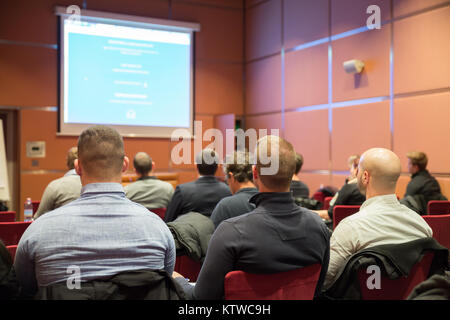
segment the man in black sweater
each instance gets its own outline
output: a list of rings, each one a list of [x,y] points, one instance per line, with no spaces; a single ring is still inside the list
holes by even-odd
[[[302,167],[303,163],[303,157],[300,153],[296,153],[295,157],[296,163],[295,171],[293,176],[292,179],[290,189],[292,194],[294,198],[309,198],[309,194],[310,192],[308,186],[303,182],[299,180],[298,175]]]
[[[408,170],[411,175],[411,180],[407,186],[406,192],[402,201],[403,201],[409,196],[414,198],[417,203],[423,203],[423,205],[418,209],[420,214],[426,214],[426,205],[431,200],[446,200],[445,196],[442,195],[439,183],[426,169],[428,161],[427,155],[422,152],[418,152],[414,151],[407,154],[408,162]],[[419,199],[418,197],[423,197],[423,199]]]
[[[246,214],[223,221],[215,231],[210,241],[206,257],[195,286],[190,285],[183,276],[174,271],[173,277],[183,287],[189,299],[224,299],[224,278],[227,273],[234,270],[241,270],[245,272],[265,274],[288,271],[319,263],[322,267],[316,289],[316,294],[320,292],[328,268],[330,248],[329,243],[330,235],[328,229],[317,214],[295,204],[290,192],[290,184],[295,168],[295,157],[292,145],[285,140],[276,136],[265,136],[258,141],[256,151],[256,164],[252,168],[254,182],[260,192],[249,199],[257,208]]]
[[[231,196],[231,193],[226,184],[220,181],[214,176],[218,168],[219,160],[214,150],[210,149],[203,149],[196,157],[196,165],[200,177],[196,180],[188,183],[178,185],[175,190],[171,200],[168,205],[164,221],[169,222],[174,221],[178,216],[190,212],[197,212],[209,217],[217,204],[223,197]]]

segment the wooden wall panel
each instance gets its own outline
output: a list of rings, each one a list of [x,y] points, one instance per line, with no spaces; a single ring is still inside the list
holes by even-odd
[[[284,25],[284,45],[285,49],[289,49],[303,43],[308,42],[327,37],[328,35],[328,4],[329,0],[302,1],[294,0],[283,0],[284,8],[284,17],[283,21]]]
[[[303,50],[287,53],[285,57],[285,108],[287,109],[313,105],[324,104],[328,103],[328,45],[324,44]]]
[[[245,112],[248,114],[261,113],[277,111],[281,111],[281,57],[278,55],[269,58],[250,63],[246,65],[246,89],[245,93],[246,101],[246,107]]]
[[[205,114],[216,114],[233,113],[237,115],[242,115],[244,111],[243,104],[243,64],[237,63],[228,63],[212,62],[200,60],[196,63],[195,84],[195,99],[196,113]]]
[[[271,0],[246,10],[246,28],[245,32],[246,36],[246,60],[248,61],[265,56],[274,54],[280,51],[282,43],[281,42],[282,29],[281,12],[281,0]]]
[[[425,152],[429,159],[428,167],[431,171],[443,173],[450,172],[450,153],[447,146],[450,146],[450,127],[448,124],[450,117],[450,92],[434,94],[421,96],[396,99],[394,105],[394,150],[401,159],[405,169],[407,162],[406,153],[415,150]]]
[[[81,9],[83,0],[41,0],[37,1],[21,0],[2,0],[0,3],[0,39],[24,42],[29,42],[49,44],[56,44],[58,41],[58,19],[54,12],[54,5],[63,6],[78,5]]]
[[[401,93],[450,87],[450,40],[448,42],[450,26],[450,6],[435,10],[398,21],[394,23],[394,93]]]
[[[385,26],[379,30],[374,30],[358,34],[351,37],[344,38],[333,42],[332,46],[333,52],[332,56],[333,70],[332,68],[333,86],[333,101],[341,101],[389,95],[389,61],[390,35],[389,26]],[[343,67],[343,62],[354,59],[365,61],[365,66],[361,74],[348,74]]]
[[[15,106],[57,106],[57,69],[58,59],[56,50],[42,47],[31,47],[15,45],[0,44],[0,75],[0,105]]]
[[[333,120],[332,149],[333,170],[348,170],[347,160],[350,155],[357,154],[361,154],[365,151],[371,148],[376,147],[390,148],[390,122],[389,101],[376,103],[333,109]]]
[[[295,112],[289,112],[285,114],[285,137],[294,147],[297,152],[303,155],[304,159],[303,170],[317,170],[324,169],[329,167],[329,148],[325,147],[329,145],[328,112],[328,110],[316,110],[318,111]]]
[[[124,2],[120,0],[86,0],[87,7],[85,9],[92,10],[110,12],[124,14],[154,18],[169,19],[169,0],[154,0],[150,1],[142,0],[128,0],[125,6]]]
[[[397,17],[409,14],[432,7],[436,5],[450,2],[447,0],[429,0],[425,1],[421,0],[393,0],[393,9],[394,17]]]
[[[361,27],[366,26],[367,20],[371,14],[366,13],[367,8],[371,5],[377,5],[380,9],[380,16],[382,22],[390,20],[390,0],[331,0],[331,29],[333,35],[337,34]]]
[[[243,62],[243,11],[234,9],[225,9],[211,6],[197,5],[187,2],[174,2],[172,5],[172,18],[178,20],[194,22],[200,23],[201,30],[195,34],[195,43],[196,59],[202,59],[219,60],[239,62]]]

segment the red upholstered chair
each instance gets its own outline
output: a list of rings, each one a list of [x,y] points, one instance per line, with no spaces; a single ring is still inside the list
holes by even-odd
[[[450,214],[450,201],[441,201],[433,200],[428,202],[427,207],[427,213],[430,215],[439,215]]]
[[[11,256],[12,260],[13,262],[15,258],[15,256],[17,249],[18,246],[16,245],[11,245],[13,246],[8,246],[6,247]]]
[[[427,279],[432,261],[434,256],[434,252],[429,252],[423,256],[423,257],[411,270],[407,278],[390,279],[382,275],[381,274],[380,286],[379,290],[375,288],[371,289],[368,288],[367,281],[369,277],[374,276],[372,271],[368,273],[365,269],[359,270],[358,277],[360,285],[361,295],[363,300],[405,300],[416,286]],[[372,283],[371,279],[368,283]]]
[[[320,263],[309,266],[284,272],[269,274],[253,274],[240,271],[231,271],[225,277],[224,287],[226,300],[311,300],[313,299],[320,273],[321,267]]]
[[[437,241],[442,245],[450,249],[450,214],[445,215],[426,215],[422,216],[432,229],[433,233],[433,238]]]
[[[328,210],[330,206],[330,201],[334,198],[332,197],[325,197],[324,200],[323,208],[321,209],[326,210]]]
[[[0,238],[6,246],[16,245],[18,244],[21,237],[25,231],[32,222],[28,221],[29,222],[4,222],[0,223]]]
[[[16,212],[14,211],[1,211],[0,214],[0,222],[14,222],[16,217]]]
[[[322,203],[324,203],[325,196],[323,192],[321,191],[317,191],[313,194],[312,198]]]
[[[33,209],[33,214],[37,212],[35,211],[37,211],[40,204],[40,200],[38,201],[32,201]]]
[[[333,230],[334,230],[340,221],[349,216],[359,211],[360,207],[359,205],[335,205],[333,209]]]
[[[181,255],[183,256],[177,256],[175,265],[174,270],[179,273],[190,281],[193,282],[197,281],[198,276],[202,265],[199,261],[195,261],[186,255]]]
[[[165,208],[157,208],[155,209],[150,209],[150,211],[158,215],[160,218],[164,220],[165,214],[167,209]]]

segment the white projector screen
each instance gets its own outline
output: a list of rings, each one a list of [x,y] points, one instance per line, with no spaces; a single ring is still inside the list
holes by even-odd
[[[81,10],[79,16],[67,14],[66,8],[57,7],[56,12],[60,17],[60,76],[59,135],[78,135],[86,128],[95,124],[107,125],[116,128],[123,136],[150,137],[170,137],[173,130],[183,128],[193,134],[193,46],[194,32],[199,30],[199,24],[168,20],[154,19],[85,10]]]

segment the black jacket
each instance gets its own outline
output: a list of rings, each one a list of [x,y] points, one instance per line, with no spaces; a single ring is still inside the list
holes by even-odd
[[[427,203],[432,200],[447,200],[445,196],[442,195],[439,183],[427,170],[423,170],[416,173],[411,176],[411,181],[408,183],[405,195],[401,202],[403,204],[407,206],[422,215],[426,213],[427,207]]]
[[[63,282],[44,287],[40,287],[35,299],[40,300],[184,300],[185,296],[178,284],[174,282],[172,277],[168,275],[166,271],[162,270],[139,270],[120,273],[108,279],[102,280],[96,280],[85,282],[81,282],[81,289],[69,289],[65,281]]]
[[[0,243],[0,300],[8,300],[15,299],[18,297],[20,290],[19,284],[14,270],[12,259],[7,249],[1,240]]]
[[[194,181],[177,186],[170,202],[168,205],[164,221],[169,222],[174,221],[178,216],[190,212],[197,212],[209,217],[217,204],[223,197],[231,196],[231,192],[226,184],[220,181],[213,176],[204,176]]]
[[[371,247],[354,254],[348,259],[346,264],[331,287],[324,292],[322,296],[329,299],[348,299],[357,300],[361,299],[360,285],[358,278],[358,270],[364,269],[371,265],[376,265],[380,266],[383,274],[391,279],[396,279],[402,276],[407,276],[412,268],[421,258],[426,251],[434,251],[435,254],[431,266],[428,277],[437,274],[444,274],[445,270],[448,270],[448,258],[449,250],[441,245],[433,238],[428,237],[404,243],[393,245],[383,245]]]

